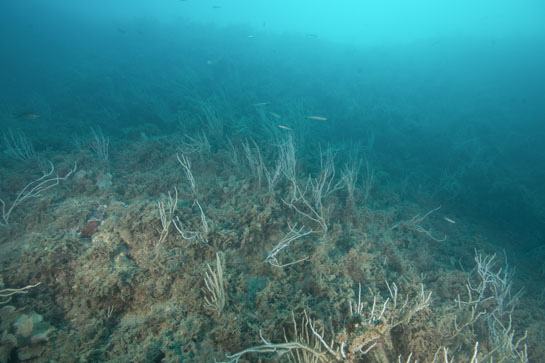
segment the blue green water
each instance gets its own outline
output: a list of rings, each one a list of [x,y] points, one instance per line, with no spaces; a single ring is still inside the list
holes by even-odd
[[[63,138],[93,123],[111,134],[118,134],[121,128],[149,123],[166,133],[172,126],[168,116],[191,105],[191,99],[223,93],[236,114],[248,113],[252,102],[272,102],[286,109],[297,103],[313,113],[327,114],[328,121],[312,130],[321,141],[364,140],[370,132],[374,135],[374,149],[399,177],[411,177],[411,184],[437,190],[441,197],[479,220],[522,235],[517,244],[527,250],[543,243],[543,197],[545,73],[543,5],[538,2],[517,3],[506,1],[475,5],[468,2],[437,2],[399,3],[304,1],[299,2],[187,1],[141,2],[94,2],[90,4],[59,1],[4,2],[2,6],[0,75],[4,130],[11,128],[38,134],[47,144],[49,125],[54,126],[53,139]],[[11,112],[41,112],[41,118],[31,122],[10,119]],[[450,179],[451,189],[442,188],[443,179]]]

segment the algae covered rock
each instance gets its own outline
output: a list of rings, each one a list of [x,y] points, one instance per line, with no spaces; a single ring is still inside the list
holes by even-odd
[[[42,316],[36,312],[24,313],[16,309],[12,306],[5,306],[0,309],[0,314],[2,333],[0,340],[0,362],[6,362],[12,355],[14,350],[16,350],[17,358],[22,361],[27,360],[41,356],[44,351],[54,329],[48,322],[44,321]]]

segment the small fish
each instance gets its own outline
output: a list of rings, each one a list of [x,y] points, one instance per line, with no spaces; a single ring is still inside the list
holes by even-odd
[[[322,116],[312,115],[310,116],[306,116],[307,119],[323,121],[327,120],[327,118]]]
[[[456,220],[455,222],[454,220],[447,217],[443,217],[445,221],[446,221],[452,224],[456,224]]]
[[[207,62],[205,62],[209,65],[213,65],[216,64],[217,61],[213,60],[207,60]]]
[[[211,7],[214,9],[218,9],[223,8],[219,5],[215,5]]]
[[[255,35],[248,35],[247,38],[255,38]]]
[[[279,128],[291,131],[293,131],[290,127],[282,125],[278,125]]]
[[[258,107],[263,107],[268,105],[270,103],[268,102],[260,102],[262,103],[257,103],[253,104],[253,106]]]
[[[26,112],[22,113],[15,113],[13,114],[13,118],[18,119],[35,119],[40,117],[40,115],[35,113],[29,112]]]
[[[273,112],[269,112],[270,115],[278,119],[279,119],[282,117],[278,114]]]

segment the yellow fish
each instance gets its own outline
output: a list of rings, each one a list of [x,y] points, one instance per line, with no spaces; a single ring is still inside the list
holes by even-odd
[[[312,115],[310,116],[306,116],[307,119],[316,120],[324,121],[328,119],[327,118],[322,116]]]
[[[13,114],[13,118],[18,119],[35,119],[40,117],[40,115],[35,113],[29,112],[25,112],[21,113],[15,113]]]
[[[443,217],[445,221],[450,222],[448,223],[454,224],[457,222],[452,219],[447,217]]]

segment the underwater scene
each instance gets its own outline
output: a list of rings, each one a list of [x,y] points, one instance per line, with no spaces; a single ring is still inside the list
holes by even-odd
[[[126,1],[3,0],[0,11],[0,362],[271,362],[454,363],[545,362],[545,3],[533,0],[460,1],[196,0]]]

